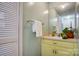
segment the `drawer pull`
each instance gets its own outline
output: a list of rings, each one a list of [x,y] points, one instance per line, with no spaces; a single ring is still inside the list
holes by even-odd
[[[52,53],[57,54],[57,51],[55,50],[52,51],[54,52]]]
[[[54,49],[53,52],[54,54]]]
[[[55,44],[57,43],[52,43]]]
[[[55,54],[57,54],[57,51],[55,49]]]
[[[75,54],[72,55],[75,56]]]

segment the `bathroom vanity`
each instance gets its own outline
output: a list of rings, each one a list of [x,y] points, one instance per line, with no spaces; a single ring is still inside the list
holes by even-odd
[[[44,56],[76,56],[77,54],[77,44],[76,39],[64,39],[56,37],[50,37],[44,36],[41,41],[42,42],[41,45],[41,55]]]
[[[78,49],[77,45],[78,43],[76,39],[74,37],[78,36],[79,38],[79,32],[78,28],[79,30],[79,26],[78,23],[79,25],[79,20],[76,20],[79,19],[79,17],[77,19],[76,14],[78,17],[79,15],[79,14],[74,13],[77,12],[79,12],[79,7],[78,9],[78,10],[75,9],[75,5],[77,8],[79,6],[76,6],[75,3],[50,3],[49,6],[49,18],[48,22],[49,20],[48,25],[48,35],[46,36],[45,34],[41,41],[41,55],[44,56],[77,56],[78,54]],[[69,39],[70,37],[68,36],[73,36],[70,38],[74,38],[73,39]],[[65,6],[64,8],[60,7],[62,6],[60,5]],[[60,37],[54,37],[57,36],[62,36],[62,38]],[[67,6],[64,5],[67,4]],[[58,35],[61,34],[62,33],[62,35]],[[72,31],[72,35],[71,33]],[[62,39],[63,38],[65,39]]]

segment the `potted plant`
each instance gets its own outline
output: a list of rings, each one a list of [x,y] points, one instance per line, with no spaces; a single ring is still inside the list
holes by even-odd
[[[70,29],[66,27],[64,30],[63,29],[61,35],[63,39],[72,38],[74,38],[74,34],[72,30],[68,30]]]

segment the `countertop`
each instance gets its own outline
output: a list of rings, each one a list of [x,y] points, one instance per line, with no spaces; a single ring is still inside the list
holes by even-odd
[[[75,39],[62,39],[62,37],[54,36],[55,37],[51,36],[44,36],[41,38],[48,40],[54,40],[65,41],[72,42],[76,42],[78,41],[74,38]]]

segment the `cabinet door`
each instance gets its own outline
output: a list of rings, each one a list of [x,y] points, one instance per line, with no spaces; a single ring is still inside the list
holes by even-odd
[[[77,46],[75,42],[71,42],[57,41],[50,41],[46,40],[42,42],[42,55],[47,56],[73,56],[77,55],[78,50],[77,52]]]
[[[74,43],[74,56],[77,56],[78,54],[78,47],[77,43],[78,42]]]
[[[55,55],[58,56],[73,56],[74,54],[74,49],[70,48],[65,48],[61,46],[55,46]]]
[[[43,43],[42,46],[42,53],[41,51],[42,55],[43,56],[54,56],[54,46],[53,46],[46,44]]]
[[[56,43],[54,44],[55,48],[54,46],[55,51],[54,54],[58,56],[73,56],[77,54],[76,52],[77,50],[76,46],[78,46],[74,43],[76,42],[70,42],[58,41],[56,41],[52,43]]]

